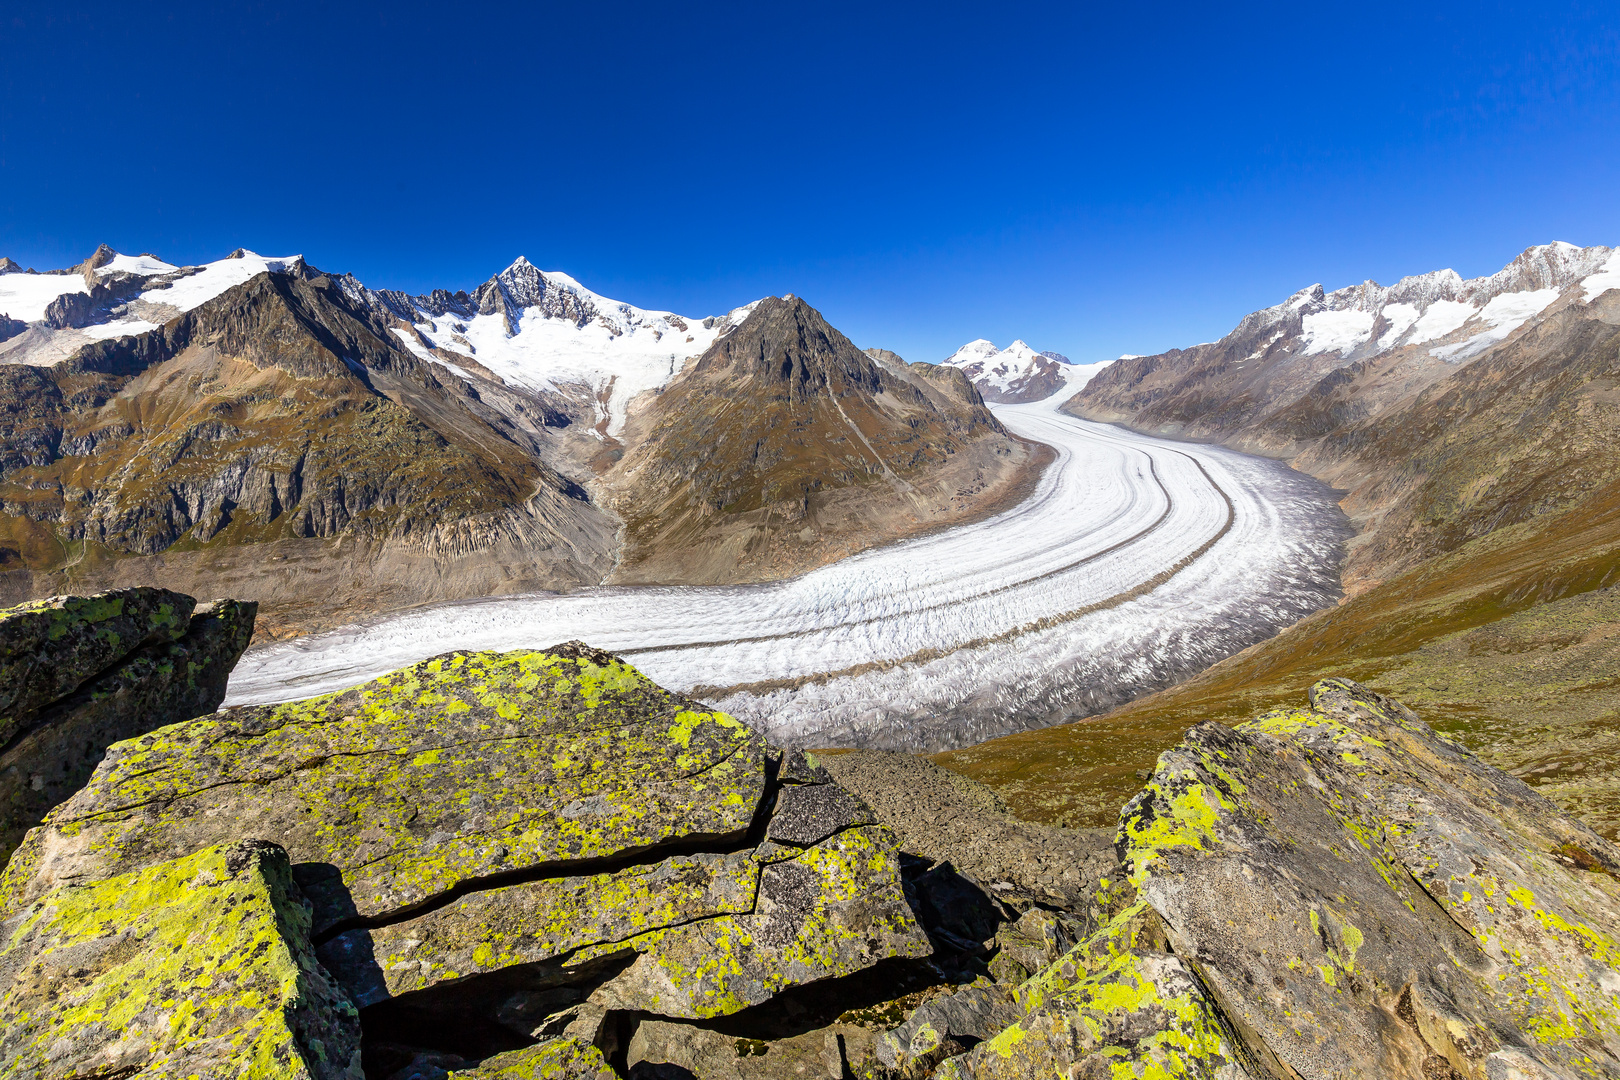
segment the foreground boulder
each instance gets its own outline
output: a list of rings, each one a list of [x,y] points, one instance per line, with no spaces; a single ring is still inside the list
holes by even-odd
[[[1404,706],[1343,680],[1325,680],[1310,691],[1311,708],[1270,713],[1235,729],[1204,723],[1161,757],[1150,784],[1123,810],[1117,841],[1125,879],[1112,885],[1124,907],[1103,929],[1015,991],[1027,1016],[941,1068],[940,1076],[988,1078],[1054,1074],[1179,1076],[1508,1080],[1620,1075],[1620,851],[1517,780],[1432,731]]]
[[[594,1076],[629,1015],[705,1021],[769,1004],[787,990],[861,975],[879,964],[920,960],[934,951],[905,897],[897,841],[861,800],[839,789],[801,755],[780,756],[735,719],[663,690],[611,655],[572,643],[543,652],[450,653],[340,693],[284,705],[239,708],[155,731],[112,747],[89,783],[30,834],[0,879],[0,908],[17,918],[63,892],[158,874],[248,837],[273,837],[290,858],[289,875],[308,904],[308,924],[287,931],[287,949],[312,951],[363,1023],[367,1075],[528,1075],[538,1067]],[[594,1051],[523,1051],[563,1040]]]
[[[308,916],[290,876],[286,852],[272,844],[249,842],[224,848],[210,848],[147,869],[50,891],[0,924],[0,1056],[6,1075],[44,1078],[150,1076],[270,1076],[301,1080],[360,1080],[360,1027],[355,1009],[316,961],[307,941]]]
[[[27,830],[87,781],[108,746],[158,727],[212,713],[224,698],[228,676],[252,636],[256,605],[226,599],[198,607],[190,596],[142,586],[86,597],[55,597],[0,611],[0,859],[11,853]]]

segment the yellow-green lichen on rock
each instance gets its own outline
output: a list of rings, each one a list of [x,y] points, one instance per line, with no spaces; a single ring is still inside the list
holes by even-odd
[[[616,1075],[597,1046],[572,1038],[563,1038],[492,1057],[473,1069],[453,1071],[448,1075],[452,1080],[616,1080]]]
[[[1201,976],[1244,1036],[1301,1076],[1425,1078],[1444,1068],[1467,1077],[1509,1075],[1510,1065],[1532,1075],[1620,1075],[1620,881],[1620,851],[1522,784],[1430,730],[1406,708],[1343,680],[1325,680],[1311,689],[1312,708],[1276,711],[1233,729],[1205,723],[1161,757],[1151,783],[1122,813],[1119,841],[1141,896],[1162,916],[1175,954],[1195,958]],[[1579,847],[1592,869],[1559,852]]]
[[[0,972],[7,980],[0,1003],[0,1056],[6,1075],[51,1080],[99,1076],[225,1077],[247,1080],[360,1080],[359,1025],[355,1008],[317,962],[307,942],[308,913],[291,879],[285,851],[272,844],[250,841],[207,849],[139,871],[48,892],[0,924]]]
[[[534,867],[616,857],[670,843],[741,838],[764,793],[764,743],[737,720],[662,690],[619,659],[572,642],[545,652],[449,653],[339,693],[283,705],[236,708],[205,720],[176,724],[114,746],[87,786],[53,813],[44,827],[52,865],[39,865],[40,845],[25,844],[6,871],[0,898],[8,908],[31,898],[58,876],[104,878],[246,835],[274,835],[289,851],[300,884],[314,904],[317,934],[353,917],[374,917],[422,903],[468,880]]]
[[[1049,989],[1023,1018],[960,1056],[946,1060],[933,1075],[941,1080],[1016,1080],[1043,1075],[1155,1080],[1247,1080],[1253,1075],[1241,1064],[1242,1052],[1216,1005],[1185,961],[1165,952],[1137,947],[1117,948],[1141,935],[1142,911],[1132,908],[1075,950],[1086,960],[1072,969],[1080,976],[1069,982],[1054,974],[1043,983]]]
[[[121,658],[146,645],[180,638],[185,632],[195,603],[191,597],[161,589],[136,587],[87,596],[55,596],[0,610],[0,744],[7,743],[37,709],[67,694]]]
[[[914,918],[901,889],[896,837],[883,826],[859,826],[839,833],[788,858],[768,862],[761,871],[757,899],[750,914],[718,916],[632,938],[622,944],[641,954],[630,968],[603,988],[602,995],[617,1008],[641,1010],[671,1017],[706,1018],[722,1016],[765,1001],[787,987],[849,974],[888,958],[929,956],[933,948]],[[581,960],[605,950],[584,950]]]

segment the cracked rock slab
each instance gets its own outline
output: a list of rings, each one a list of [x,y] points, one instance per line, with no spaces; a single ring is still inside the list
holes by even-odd
[[[271,843],[251,841],[207,850],[92,884],[55,888],[0,924],[0,1057],[7,1075],[57,1080],[96,1076],[273,1076],[299,1080],[361,1080],[357,1010],[316,961],[307,939],[308,915],[290,875],[285,852]]]
[[[704,1019],[725,1015],[768,1000],[788,987],[851,974],[888,958],[918,958],[930,955],[933,949],[904,899],[895,834],[880,826],[863,826],[840,833],[761,869],[757,903],[749,914],[721,916],[646,934],[624,943],[641,954],[625,972],[602,986],[599,996],[614,1007],[680,1018]]]
[[[115,744],[88,784],[31,833],[0,880],[0,905],[9,910],[61,882],[95,880],[147,867],[245,834],[275,836],[289,851],[299,883],[313,903],[317,936],[352,920],[400,912],[490,875],[623,857],[668,844],[742,841],[765,791],[765,745],[735,719],[663,690],[616,657],[573,643],[546,652],[448,653],[342,692],[281,705],[242,707]]]
[[[622,942],[652,930],[720,915],[747,913],[753,909],[760,868],[747,851],[738,854],[681,856],[611,874],[551,879],[473,893],[420,917],[374,929],[353,929],[320,946],[321,962],[341,980],[360,1007],[471,975],[523,964],[563,963],[578,950]]]

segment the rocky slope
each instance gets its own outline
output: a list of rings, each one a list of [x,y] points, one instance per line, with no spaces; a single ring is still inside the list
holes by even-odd
[[[1555,244],[1529,249],[1495,275],[1466,281],[1450,270],[1406,278],[1387,288],[1371,282],[1327,294],[1315,285],[1277,306],[1251,314],[1219,342],[1116,362],[1064,405],[1072,414],[1158,433],[1210,440],[1277,457],[1350,492],[1343,505],[1362,534],[1351,549],[1345,584],[1354,591],[1501,526],[1568,505],[1604,483],[1609,472],[1607,434],[1616,297],[1603,295],[1620,284],[1620,268],[1611,249]]]
[[[539,1077],[652,1078],[1155,1076],[1221,1078],[1569,1078],[1620,1073],[1620,850],[1389,700],[1339,678],[1313,685],[1308,706],[1275,710],[1233,728],[1201,723],[1165,754],[1108,830],[1069,830],[1016,821],[983,787],[900,753],[780,754],[728,716],[663,691],[615,658],[572,642],[542,652],[450,653],[335,695],[176,723],[112,745],[88,782],[34,829],[0,874],[0,1058],[12,1072],[48,1078],[188,1074],[406,1080]],[[112,628],[138,639],[168,599],[140,593],[115,612],[99,599],[0,613],[0,689],[20,703],[58,692],[29,659],[47,617],[65,657],[91,661]]]
[[[874,358],[860,351],[800,298],[761,300],[738,326],[723,336],[629,423],[627,438],[635,446],[604,478],[611,504],[625,520],[624,551],[614,581],[703,583],[769,579],[808,569],[871,544],[976,516],[1020,499],[1039,459],[1036,448],[1008,435],[965,379],[951,368]]]
[[[268,602],[274,621],[317,621],[340,605],[353,614],[430,599],[597,581],[610,563],[613,523],[541,457],[546,420],[543,404],[472,383],[413,355],[373,311],[352,301],[337,280],[299,264],[253,275],[152,330],[88,343],[55,366],[17,363],[0,368],[0,548],[5,552],[4,587],[11,597],[160,580],[196,591],[230,590]],[[206,269],[172,284],[178,290],[211,272]]]

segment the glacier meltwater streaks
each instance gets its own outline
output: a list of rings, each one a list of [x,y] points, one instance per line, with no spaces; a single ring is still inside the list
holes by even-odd
[[[1059,414],[1050,401],[995,408],[1008,429],[1056,448],[1056,459],[1029,500],[997,517],[861,554],[786,582],[728,587],[600,587],[565,595],[501,597],[436,606],[257,650],[244,657],[232,677],[227,704],[274,702],[334,690],[451,649],[540,647],[575,638],[624,656],[666,687],[700,695],[750,723],[780,744],[869,746],[935,751],[1098,712],[1175,681],[1264,638],[1338,597],[1337,570],[1348,528],[1328,488],[1277,463],[1218,448],[1160,440]]]

